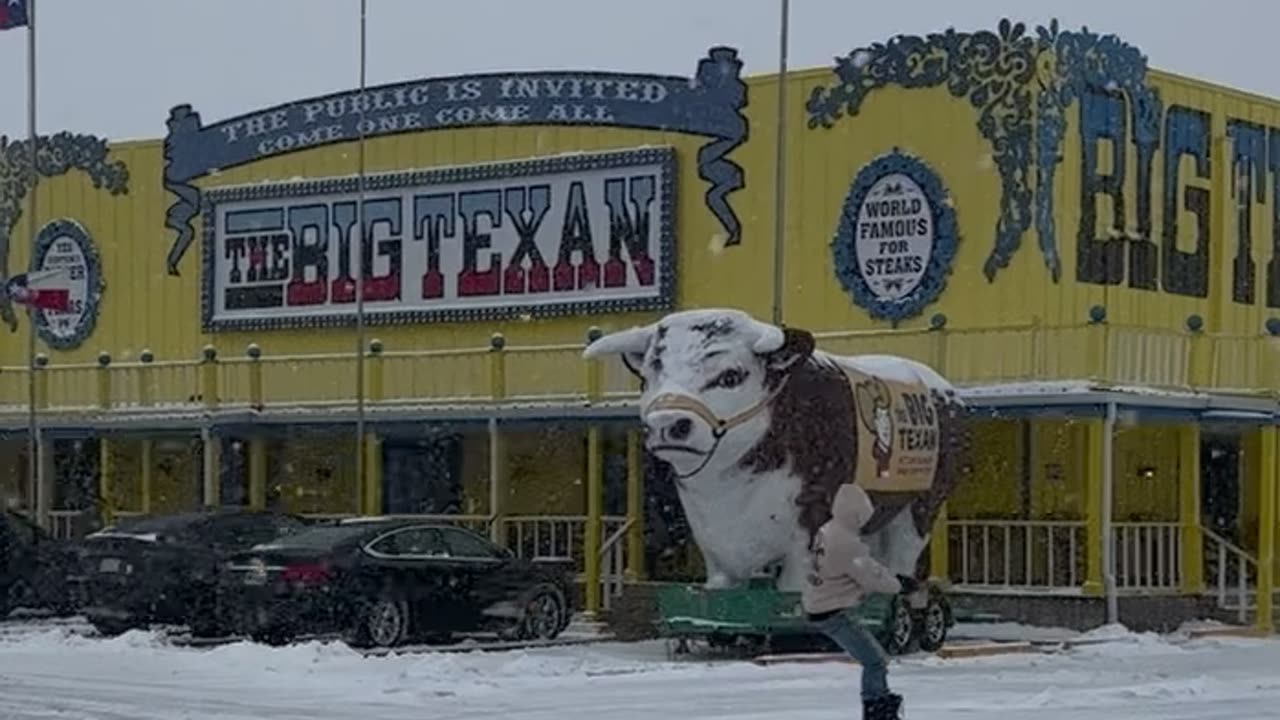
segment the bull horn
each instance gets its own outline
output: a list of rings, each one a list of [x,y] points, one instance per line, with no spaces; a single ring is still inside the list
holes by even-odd
[[[646,352],[653,335],[654,327],[651,325],[632,328],[603,336],[588,345],[584,351],[583,358],[591,359],[610,354],[642,354]]]
[[[753,350],[757,353],[762,354],[766,354],[778,351],[785,345],[785,335],[783,330],[774,325],[757,322],[756,324],[759,330],[759,334],[753,346]]]

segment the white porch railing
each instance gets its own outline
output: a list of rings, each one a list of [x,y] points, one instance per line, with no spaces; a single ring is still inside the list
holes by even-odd
[[[1078,593],[1084,576],[1085,523],[1072,521],[973,520],[949,519],[947,523],[950,562],[949,579],[956,589],[973,592],[1012,593]]]
[[[1224,610],[1236,612],[1238,620],[1242,623],[1248,622],[1249,613],[1255,609],[1257,562],[1248,552],[1209,529],[1202,528],[1208,579],[1212,585],[1218,607]]]
[[[1114,544],[1113,567],[1117,590],[1132,592],[1167,592],[1179,590],[1182,581],[1181,564],[1181,526],[1175,522],[1117,522],[1112,525],[1112,539]]]
[[[518,557],[542,560],[570,562],[580,570],[586,566],[583,553],[586,525],[586,516],[509,516],[503,518],[506,544]],[[607,610],[622,591],[625,579],[626,549],[625,537],[630,524],[626,517],[605,515],[602,519],[601,565],[602,607]],[[580,573],[579,580],[586,580]]]

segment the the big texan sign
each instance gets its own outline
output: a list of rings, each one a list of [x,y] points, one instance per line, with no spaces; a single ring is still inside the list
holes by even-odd
[[[165,223],[175,234],[167,265],[174,275],[195,237],[192,221],[204,211],[204,322],[211,329],[346,323],[353,318],[355,267],[363,264],[373,322],[461,320],[525,313],[536,315],[669,307],[673,278],[672,197],[675,179],[673,151],[657,147],[602,155],[521,159],[503,164],[432,169],[368,179],[365,210],[366,258],[358,264],[359,233],[354,233],[358,187],[354,178],[204,190],[194,183],[226,169],[275,156],[358,139],[441,129],[493,126],[601,126],[689,134],[707,138],[696,154],[697,176],[706,183],[705,202],[730,246],[740,243],[741,225],[728,196],[744,186],[743,171],[727,155],[747,139],[747,88],[740,78],[742,64],[733,48],[714,47],[689,77],[590,72],[527,72],[424,79],[307,99],[206,125],[188,104],[172,108],[165,145],[164,187],[174,196]]]
[[[366,177],[364,208],[367,241],[362,264],[358,248],[357,177],[292,183],[233,187],[210,191],[205,200],[204,324],[213,330],[346,323],[354,313],[357,263],[365,268],[365,298],[371,323],[384,323],[561,314],[589,311],[666,309],[673,297],[672,205],[674,154],[670,148],[646,148]]]

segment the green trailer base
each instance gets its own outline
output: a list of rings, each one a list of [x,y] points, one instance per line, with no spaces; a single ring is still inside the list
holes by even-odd
[[[658,630],[662,637],[679,641],[686,649],[690,640],[701,640],[713,647],[747,646],[757,648],[775,647],[780,644],[796,646],[805,642],[824,644],[824,640],[807,620],[798,594],[777,591],[769,580],[755,580],[740,588],[708,589],[694,585],[674,585],[660,588],[657,594]],[[925,607],[913,608],[904,595],[869,595],[859,607],[847,611],[873,633],[890,654],[901,654],[917,649],[932,651],[941,647],[954,620],[950,606],[941,590],[930,586]]]

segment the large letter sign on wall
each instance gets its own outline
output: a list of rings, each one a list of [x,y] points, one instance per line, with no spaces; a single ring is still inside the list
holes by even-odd
[[[675,258],[673,239],[674,152],[670,147],[595,153],[366,177],[364,259],[358,262],[357,178],[224,188],[208,192],[204,221],[203,322],[208,330],[330,326],[354,322],[357,262],[366,268],[364,288],[368,322],[376,324],[670,309],[673,297]]]
[[[896,150],[877,159],[858,172],[844,205],[832,247],[837,278],[856,303],[875,317],[897,323],[918,313],[941,293],[956,250],[956,219],[940,180],[923,162]]]
[[[368,138],[434,129],[494,126],[608,126],[693,134],[710,138],[697,155],[699,177],[708,183],[705,202],[724,228],[727,246],[740,242],[741,225],[725,197],[744,186],[742,169],[726,157],[747,139],[747,89],[740,77],[742,64],[733,48],[715,47],[700,62],[693,78],[592,72],[533,72],[464,76],[414,81],[368,88],[362,100],[359,90],[303,100],[204,126],[189,104],[172,108],[165,143],[164,187],[177,198],[167,213],[166,226],[177,234],[168,257],[168,272],[177,275],[177,267],[194,237],[191,223],[201,207],[201,191],[192,182],[214,172],[278,155],[356,139],[359,135],[360,109],[364,105],[363,131]]]
[[[56,313],[41,309],[35,311],[34,322],[39,336],[49,347],[60,350],[69,350],[77,347],[92,334],[98,317],[104,283],[100,260],[88,232],[79,224],[71,220],[64,219],[51,222],[39,230],[31,265],[31,272],[60,270],[69,293],[67,312]]]

